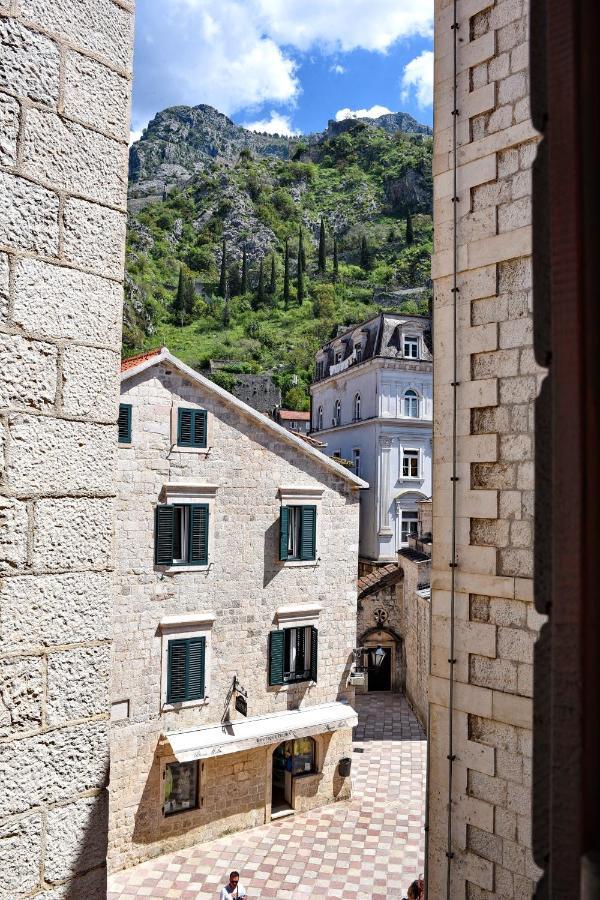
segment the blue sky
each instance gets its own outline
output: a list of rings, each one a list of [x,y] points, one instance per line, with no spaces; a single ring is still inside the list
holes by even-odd
[[[132,130],[135,137],[156,112],[173,105],[207,103],[219,109],[240,124],[278,133],[321,131],[329,118],[345,118],[358,113],[376,115],[388,110],[409,112],[422,122],[432,124],[431,96],[433,68],[432,43],[433,0],[145,0],[137,5]]]

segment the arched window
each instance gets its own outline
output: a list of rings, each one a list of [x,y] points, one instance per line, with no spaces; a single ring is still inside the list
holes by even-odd
[[[318,407],[316,427],[318,431],[322,430],[323,428],[323,405]]]
[[[419,395],[412,389],[406,391],[404,395],[404,416],[408,417],[417,418],[419,417]]]
[[[361,400],[360,393],[356,393],[354,396],[353,407],[353,418],[355,422],[361,419]]]
[[[334,408],[334,418],[333,422],[334,426],[339,426],[341,423],[341,402],[339,399],[335,401]]]

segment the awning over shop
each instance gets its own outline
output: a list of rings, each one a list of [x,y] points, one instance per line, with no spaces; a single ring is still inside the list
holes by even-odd
[[[254,717],[214,726],[208,726],[181,732],[172,732],[165,735],[178,762],[186,762],[243,751],[277,742],[335,731],[342,728],[353,728],[358,722],[357,712],[350,706],[339,701],[300,709]]]

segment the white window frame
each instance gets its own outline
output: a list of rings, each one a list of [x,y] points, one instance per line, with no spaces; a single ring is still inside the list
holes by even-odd
[[[420,359],[420,340],[418,336],[412,335],[405,335],[403,338],[403,354],[404,358],[416,360]],[[406,352],[408,347],[410,352]],[[412,352],[413,348],[415,352]]]
[[[400,509],[400,546],[405,547],[409,545],[408,537],[413,534],[418,534],[418,510],[406,509]],[[404,526],[405,521],[406,522],[416,523],[416,531],[405,531]],[[403,540],[403,536],[406,532],[407,536],[407,540]]]
[[[409,388],[404,392],[402,400],[403,404],[402,414],[404,418],[421,418],[421,398],[418,392],[413,388]],[[407,411],[407,405],[409,410],[410,410],[413,405],[416,407],[416,415],[412,415],[412,412]]]
[[[353,448],[352,452],[353,454],[354,472],[357,477],[362,477],[361,472],[361,448]]]
[[[204,706],[209,703],[212,650],[212,627],[216,618],[215,613],[211,611],[177,615],[163,617],[159,623],[161,646],[161,673],[160,712],[165,712],[176,709]],[[168,670],[168,649],[169,641],[181,638],[193,638],[196,637],[205,637],[205,667],[204,678],[205,696],[197,700],[186,701],[176,704],[167,704]]]
[[[353,401],[353,421],[361,421],[361,396],[360,392],[356,392],[354,396]]]
[[[208,563],[204,565],[178,563],[174,560],[172,565],[164,569],[164,575],[173,575],[186,572],[199,572],[208,571],[214,557],[215,519],[217,485],[206,485],[187,482],[185,483],[168,483],[163,486],[160,496],[160,502],[172,505],[182,505],[207,504],[209,509],[208,558]]]
[[[401,453],[401,476],[402,480],[414,480],[412,481],[422,480],[422,467],[421,452],[418,448],[410,447],[403,447]],[[405,474],[405,460],[408,461],[408,468],[410,472],[411,467],[410,462],[416,460],[417,468],[417,475]]]
[[[333,419],[334,427],[339,427],[341,424],[341,401],[338,397],[334,403],[334,412]]]

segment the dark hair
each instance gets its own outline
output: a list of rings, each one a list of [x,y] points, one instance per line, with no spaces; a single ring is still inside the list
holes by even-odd
[[[408,889],[408,900],[419,900],[420,894],[420,889],[419,882],[416,880],[412,882]]]
[[[239,872],[235,870],[234,870],[230,872],[230,878],[234,876],[237,876],[239,879]]]

